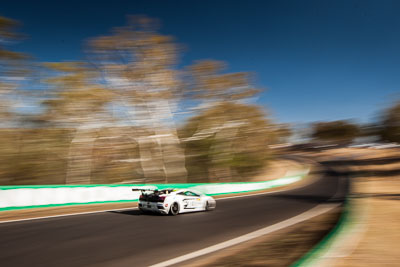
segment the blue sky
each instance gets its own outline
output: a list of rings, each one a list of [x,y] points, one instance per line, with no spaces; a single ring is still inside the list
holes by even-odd
[[[88,38],[108,33],[111,28],[125,25],[125,16],[131,14],[143,14],[160,19],[162,23],[161,32],[175,37],[185,48],[180,65],[185,66],[195,60],[212,58],[229,62],[229,71],[249,71],[255,73],[258,86],[269,89],[262,93],[257,103],[267,108],[279,122],[306,122],[322,120],[353,119],[363,122],[370,120],[382,109],[399,97],[400,87],[400,1],[308,1],[150,1],[119,1],[15,1],[3,0],[0,15],[18,20],[24,23],[19,30],[30,37],[23,42],[15,45],[13,49],[30,53],[40,62],[83,59],[82,44]]]

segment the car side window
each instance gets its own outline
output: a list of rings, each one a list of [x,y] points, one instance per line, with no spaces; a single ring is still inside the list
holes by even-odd
[[[186,191],[185,194],[187,196],[194,196],[198,197],[200,196],[190,191]]]

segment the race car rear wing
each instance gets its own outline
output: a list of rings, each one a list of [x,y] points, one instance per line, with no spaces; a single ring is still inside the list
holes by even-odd
[[[155,191],[159,189],[156,187],[135,187],[131,189],[133,190],[131,191],[139,191],[143,192],[148,191]]]
[[[157,191],[164,191],[168,194],[173,191],[175,190],[173,188],[163,189],[159,189],[156,187],[135,187],[131,189],[133,190],[131,191],[141,191],[142,195],[145,192],[152,192],[150,193]]]

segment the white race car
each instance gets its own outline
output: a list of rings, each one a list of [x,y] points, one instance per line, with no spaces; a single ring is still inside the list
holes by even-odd
[[[216,208],[216,201],[211,197],[191,189],[164,189],[160,190],[156,189],[135,189],[135,188],[131,191],[141,191],[141,194],[139,198],[139,204],[138,204],[140,211],[145,212],[154,212],[164,214],[176,215],[181,213],[212,210]]]

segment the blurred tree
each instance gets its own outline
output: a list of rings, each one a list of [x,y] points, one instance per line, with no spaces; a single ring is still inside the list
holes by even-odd
[[[198,61],[188,68],[189,79],[187,83],[189,90],[186,90],[185,95],[190,98],[202,100],[202,105],[208,107],[214,104],[227,101],[236,102],[253,96],[259,93],[261,90],[253,87],[250,73],[243,72],[233,73],[221,73],[225,68],[226,64],[220,61],[210,60],[201,60],[203,61]]]
[[[182,138],[186,146],[186,153],[190,159],[187,165],[191,175],[191,179],[200,182],[199,177],[195,177],[199,173],[213,181],[218,181],[222,179],[240,179],[243,175],[258,171],[265,163],[266,155],[268,155],[267,144],[274,139],[271,130],[270,123],[258,107],[250,104],[245,104],[248,99],[256,95],[261,90],[254,88],[250,73],[245,72],[233,73],[222,73],[226,66],[223,62],[211,60],[197,61],[187,69],[186,84],[184,93],[185,97],[197,102],[198,106],[194,108],[199,114],[189,120],[182,130]]]
[[[13,107],[12,99],[20,82],[24,77],[27,74],[26,61],[29,57],[25,54],[8,50],[7,46],[13,42],[22,38],[22,35],[15,32],[15,28],[19,25],[16,21],[0,16],[0,119],[4,120],[6,119],[10,119],[12,115],[12,105]]]
[[[397,101],[397,102],[386,110],[383,115],[381,119],[380,126],[381,130],[380,131],[380,138],[385,141],[394,142],[400,143],[400,101]]]
[[[319,141],[340,143],[341,144],[346,144],[352,142],[354,138],[358,137],[360,134],[360,130],[358,125],[351,123],[347,121],[333,121],[331,122],[321,122],[313,124],[312,129],[311,137]]]
[[[65,184],[65,175],[67,164],[68,147],[70,143],[71,131],[66,129],[54,128],[0,128],[0,141],[1,150],[0,159],[0,185],[7,185],[45,184]]]
[[[41,119],[56,126],[71,127],[75,128],[83,125],[87,128],[92,127],[104,122],[106,117],[109,118],[105,109],[106,104],[112,101],[113,95],[109,90],[97,82],[98,76],[96,69],[86,63],[80,62],[60,62],[56,63],[45,63],[46,67],[56,74],[45,81],[54,89],[49,92],[51,97],[43,102],[47,108],[45,113],[41,115]]]
[[[274,135],[275,139],[274,137],[273,140],[277,140],[272,144],[281,144],[289,142],[289,138],[292,136],[292,132],[291,128],[289,124],[276,124],[271,126],[271,134]]]
[[[185,158],[176,131],[173,115],[181,94],[182,88],[179,77],[180,73],[175,68],[177,58],[178,48],[171,37],[157,33],[157,21],[143,16],[131,16],[127,26],[113,29],[112,34],[95,38],[89,41],[88,46],[91,61],[102,72],[105,84],[117,94],[116,104],[125,105],[128,115],[124,119],[133,125],[140,126],[153,131],[152,135],[138,138],[143,170],[147,178],[158,177],[161,170],[164,174],[165,182],[186,182]],[[158,144],[158,152],[148,149]],[[154,159],[149,162],[149,158]]]
[[[111,117],[106,109],[106,105],[111,102],[113,97],[112,93],[97,82],[98,74],[94,68],[83,62],[64,62],[60,63],[47,63],[44,65],[56,74],[45,81],[52,87],[49,99],[45,100],[43,103],[46,108],[45,112],[40,116],[40,120],[53,127],[71,128],[74,129],[74,135],[70,145],[68,159],[68,165],[65,183],[69,184],[74,183],[90,183],[93,142],[95,141],[96,133],[93,129],[100,128],[110,121]]]
[[[256,172],[261,169],[264,165],[269,153],[267,146],[272,140],[273,136],[270,130],[270,123],[265,117],[264,113],[256,106],[247,105],[228,102],[223,102],[199,113],[199,115],[192,117],[180,131],[180,135],[186,146],[187,164],[192,182],[204,182],[204,177],[209,177],[209,181],[218,181],[226,179],[243,179],[243,176]]]
[[[91,183],[92,171],[100,178],[113,182],[119,182],[138,165],[131,164],[139,158],[143,176],[147,178],[161,178],[166,182],[187,182],[185,156],[174,122],[174,115],[181,100],[185,98],[200,105],[195,109],[199,112],[181,130],[191,168],[205,166],[206,175],[213,181],[233,177],[239,178],[261,169],[269,155],[266,146],[288,135],[288,131],[274,127],[257,106],[249,104],[248,100],[261,90],[254,88],[251,75],[245,72],[233,73],[224,73],[224,64],[218,61],[208,60],[196,62],[185,72],[177,71],[178,46],[171,37],[157,33],[157,21],[143,16],[130,17],[127,26],[114,29],[111,34],[90,39],[87,46],[90,62],[74,62],[46,63],[47,84],[50,88],[47,99],[42,103],[46,110],[34,122],[41,122],[42,129],[18,135],[21,140],[16,141],[8,131],[5,135],[14,141],[6,147],[11,151],[24,151],[23,164],[17,164],[22,183],[27,181],[28,174],[37,169],[37,178],[41,172],[50,177],[55,177],[55,169],[67,168],[65,183]],[[28,56],[7,50],[5,46],[21,37],[13,32],[16,22],[0,17],[0,97],[18,87],[18,81],[24,78],[27,73],[23,63]],[[0,118],[12,114],[5,98],[0,98]],[[121,130],[114,126],[117,121],[129,126]],[[60,164],[44,165],[39,163],[58,160]],[[55,155],[66,158],[63,164]],[[8,175],[13,174],[7,169],[4,173]],[[95,141],[99,147],[94,149]],[[130,137],[127,131],[133,132]],[[97,158],[93,160],[94,153]],[[116,176],[109,179],[112,174]]]
[[[32,165],[32,162],[27,161],[28,157],[22,144],[23,137],[26,136],[22,129],[18,132],[17,130],[9,127],[15,127],[17,120],[16,112],[17,100],[19,96],[21,83],[26,79],[29,69],[27,62],[29,58],[28,55],[10,50],[9,46],[23,38],[21,34],[17,33],[16,29],[19,24],[17,21],[0,16],[0,125],[1,129],[0,136],[0,184],[14,184],[23,179],[22,175],[24,170],[28,170],[28,164]],[[33,173],[27,171],[24,178]]]

